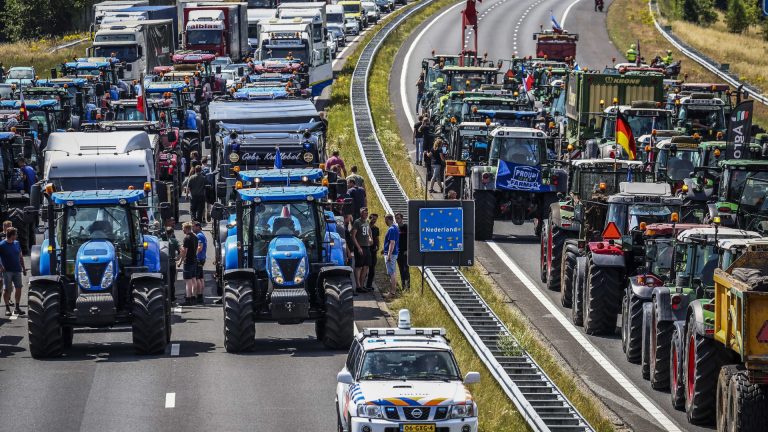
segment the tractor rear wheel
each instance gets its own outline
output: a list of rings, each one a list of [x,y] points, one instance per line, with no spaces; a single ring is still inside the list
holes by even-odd
[[[342,276],[332,276],[325,279],[323,284],[325,295],[325,316],[316,321],[316,336],[328,349],[348,349],[354,337],[354,313],[353,300],[354,292],[350,278]]]
[[[746,371],[742,366],[738,366],[734,373],[730,377],[728,388],[728,431],[754,432],[768,430],[768,419],[765,415],[768,404],[768,395],[764,386],[757,384],[750,384]]]
[[[491,240],[493,236],[493,232],[496,209],[496,199],[493,192],[489,191],[479,191],[474,191],[473,196],[475,203],[475,239],[479,241]]]
[[[642,349],[643,301],[632,293],[631,288],[628,289],[623,298],[622,315],[622,341],[627,360],[632,363],[639,363],[641,360]]]
[[[578,254],[578,247],[575,240],[567,240],[564,246],[560,278],[561,278],[560,297],[562,306],[568,308],[572,307],[574,284],[577,278],[576,271],[576,266]]]
[[[255,329],[253,313],[253,290],[252,285],[249,281],[243,280],[227,280],[224,284],[224,342],[226,351],[232,353],[251,351],[255,348]]]
[[[65,345],[64,329],[59,322],[61,302],[60,294],[57,288],[47,285],[41,285],[33,283],[29,285],[28,302],[28,325],[29,347],[32,357],[39,358],[57,357],[61,355]]]
[[[651,339],[650,335],[652,318],[651,319],[652,308],[649,303],[642,303],[642,316],[641,339],[641,370],[643,379],[649,379],[650,375],[650,345]]]
[[[589,256],[588,263],[586,281],[584,288],[583,316],[585,332],[590,335],[601,334],[613,334],[616,329],[616,321],[621,305],[621,290],[617,288],[623,285],[622,280],[622,271],[618,268],[596,266]]]
[[[685,410],[690,423],[699,425],[713,423],[715,418],[715,409],[717,378],[721,367],[724,363],[723,353],[714,340],[705,337],[697,333],[694,319],[688,319],[685,343],[685,354],[683,371],[685,390]]]
[[[160,354],[164,352],[168,343],[166,323],[167,319],[167,306],[166,289],[162,282],[157,280],[139,280],[134,284],[132,293],[133,299],[132,317],[133,345],[138,354]]]
[[[652,388],[659,390],[664,390],[669,387],[670,379],[669,359],[671,342],[674,325],[672,322],[659,320],[659,313],[655,300],[652,304],[651,348],[650,367],[650,380]]]
[[[674,408],[678,410],[683,410],[685,405],[685,387],[683,370],[684,366],[684,344],[683,340],[684,336],[675,326],[672,333],[672,338],[670,345],[669,370],[670,369],[669,383],[671,403]]]
[[[560,291],[561,285],[561,281],[560,277],[562,272],[561,266],[562,262],[564,245],[567,239],[567,233],[561,229],[548,222],[548,235],[550,238],[550,248],[547,252],[547,288],[553,291]]]
[[[729,395],[731,390],[729,386],[732,376],[739,371],[736,365],[726,365],[721,368],[718,378],[717,387],[716,414],[716,430],[719,432],[726,432],[730,431],[729,427],[731,420],[732,412],[729,411],[730,407]]]

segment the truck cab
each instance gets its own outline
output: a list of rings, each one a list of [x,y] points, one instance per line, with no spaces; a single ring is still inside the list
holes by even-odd
[[[94,36],[93,46],[88,49],[88,55],[94,57],[115,57],[124,63],[124,78],[137,80],[144,74],[148,74],[157,66],[171,65],[171,56],[175,46],[174,39],[173,20],[122,20],[117,22],[103,24]]]
[[[362,2],[358,0],[344,0],[336,3],[343,8],[344,14],[344,19],[351,18],[355,19],[358,23],[360,31],[368,25],[367,18],[363,10],[362,6]]]

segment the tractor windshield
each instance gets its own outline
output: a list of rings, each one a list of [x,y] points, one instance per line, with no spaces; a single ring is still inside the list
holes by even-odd
[[[271,202],[255,205],[246,218],[244,212],[244,223],[251,223],[250,219],[252,214],[254,219],[252,223],[253,229],[253,256],[266,256],[268,246],[271,240],[277,236],[291,235],[302,240],[310,256],[318,256],[320,247],[319,242],[320,236],[317,234],[325,231],[323,218],[319,218],[320,227],[315,214],[316,210],[315,206],[310,202],[276,203]],[[246,235],[244,239],[247,244],[251,244],[250,236]]]
[[[751,171],[744,169],[726,169],[723,175],[722,183],[728,186],[724,188],[723,187],[725,200],[731,202],[741,202],[744,197],[745,187],[747,179],[758,180],[768,180],[768,171]],[[758,183],[758,186],[765,184],[763,183]]]
[[[677,150],[673,152],[669,149],[661,149],[657,158],[657,172],[662,173],[666,170],[666,175],[670,181],[679,181],[688,177],[695,167],[699,166],[700,158],[700,154],[697,149],[691,150]]]
[[[495,164],[499,159],[503,161],[521,165],[535,166],[541,163],[541,153],[546,150],[543,140],[534,138],[522,137],[497,137],[493,138],[490,156],[491,164]]]
[[[714,271],[717,267],[719,258],[717,251],[714,245],[700,244],[681,244],[676,248],[675,265],[675,270],[678,275],[690,277],[691,281],[695,279],[700,279],[705,287],[711,287],[714,285],[713,278]]]
[[[647,224],[668,222],[673,211],[678,211],[678,209],[674,209],[670,206],[660,205],[636,204],[610,203],[606,223],[610,222],[614,222],[619,230],[623,234],[637,228],[642,221]]]
[[[51,178],[50,181],[55,185],[56,190],[65,191],[98,190],[126,190],[131,186],[138,190],[143,188],[144,183],[147,182],[147,178],[138,176],[116,176],[112,177],[71,177]]]
[[[129,208],[124,206],[116,205],[109,206],[75,207],[65,207],[62,223],[58,224],[57,240],[58,244],[66,248],[66,274],[73,274],[75,261],[79,248],[88,241],[101,239],[110,241],[114,246],[121,266],[126,265],[133,265],[133,245],[138,244],[140,232],[137,219],[131,216]]]
[[[138,107],[125,105],[118,108],[115,112],[115,121],[141,121],[145,120],[143,113],[138,110]]]
[[[668,277],[672,266],[674,251],[674,244],[672,239],[660,239],[651,239],[646,242],[646,250],[649,254],[649,260],[651,264],[650,272],[663,278]]]
[[[653,111],[647,112],[639,111],[643,114],[629,112],[624,114],[629,123],[633,136],[637,139],[644,135],[650,134],[655,129],[671,129],[671,124],[670,119],[667,111]],[[615,113],[613,116],[606,118],[603,124],[603,138],[611,138],[615,137],[616,121]]]
[[[682,105],[678,115],[679,120],[686,122],[695,130],[720,130],[725,129],[725,121],[723,108],[718,106],[704,105],[705,106],[687,105]]]
[[[602,171],[598,172],[582,171],[578,178],[579,184],[577,189],[579,194],[579,198],[584,201],[589,201],[593,199],[593,195],[599,193],[604,197],[618,192],[620,182],[626,181],[627,177],[627,169],[619,169],[615,171]],[[600,190],[600,184],[605,184],[605,190]],[[636,179],[642,173],[634,173]]]

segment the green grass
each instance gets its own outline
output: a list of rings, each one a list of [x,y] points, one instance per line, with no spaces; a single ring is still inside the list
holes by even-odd
[[[77,33],[54,39],[28,40],[11,43],[0,44],[0,61],[4,66],[6,71],[12,66],[33,66],[39,78],[48,78],[50,74],[50,69],[58,66],[63,62],[67,61],[74,57],[84,57],[86,49],[90,44],[90,40],[50,53],[51,49],[57,46],[88,37],[88,33]]]
[[[415,325],[446,327],[458,362],[463,371],[480,371],[483,383],[471,389],[480,409],[480,426],[482,431],[514,431],[528,429],[523,419],[466,340],[430,289],[426,288],[423,295],[418,287],[421,276],[417,269],[411,269],[412,290],[390,304],[393,312],[405,307],[411,310]],[[374,60],[368,88],[378,90],[369,92],[369,99],[379,140],[390,165],[408,196],[420,196],[423,190],[416,180],[417,175],[408,158],[405,143],[400,135],[389,93],[380,89],[388,89],[394,58],[402,44],[415,27],[442,8],[454,3],[456,0],[439,0],[411,17],[389,36]],[[613,425],[602,413],[600,404],[560,367],[557,360],[548,350],[528,329],[527,321],[518,313],[509,308],[495,291],[492,281],[483,276],[484,270],[480,268],[464,269],[464,273],[515,335],[594,427],[601,431],[613,431]],[[330,131],[330,148],[340,150],[348,166],[355,165],[365,171],[355,140],[349,101],[350,77],[365,42],[372,37],[372,31],[351,55],[335,82],[329,111]],[[371,189],[367,198],[372,211],[383,215],[383,208]]]

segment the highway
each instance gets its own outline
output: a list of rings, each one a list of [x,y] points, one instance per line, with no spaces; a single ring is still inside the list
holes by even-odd
[[[641,377],[641,366],[628,363],[621,348],[620,336],[586,336],[581,329],[570,324],[570,310],[560,306],[559,293],[549,291],[539,278],[539,239],[534,236],[532,223],[517,227],[510,222],[496,222],[494,241],[476,243],[475,250],[479,261],[505,293],[510,303],[529,318],[532,324],[584,383],[620,420],[624,426],[639,431],[701,431],[710,429],[693,426],[688,423],[684,412],[676,411],[670,404],[669,393],[652,390],[649,383]],[[515,53],[520,56],[534,55],[535,45],[531,35],[541,28],[551,29],[550,12],[570,32],[579,34],[577,61],[580,66],[599,70],[621,56],[621,51],[612,45],[605,29],[605,14],[593,11],[593,2],[585,0],[579,1],[530,0],[519,2],[508,0],[487,0],[477,4],[479,23],[478,53],[488,53],[488,59],[510,58]],[[410,143],[415,111],[416,87],[422,58],[431,57],[431,52],[453,54],[459,51],[462,3],[446,9],[420,26],[398,52],[394,65],[407,64],[404,69],[394,68],[389,84],[403,140]],[[411,160],[415,160],[415,148],[410,147]],[[470,49],[473,43],[471,36],[465,41]],[[417,167],[423,178],[424,169]]]
[[[204,225],[209,245],[206,267],[206,306],[175,307],[172,339],[165,354],[158,356],[138,356],[133,353],[130,326],[108,330],[76,329],[73,347],[60,359],[36,360],[31,358],[28,348],[26,317],[0,317],[0,432],[13,431],[129,431],[133,432],[167,430],[192,431],[284,431],[289,430],[328,431],[336,429],[336,415],[333,403],[337,372],[343,367],[347,351],[329,351],[315,339],[314,322],[283,326],[273,323],[258,323],[256,327],[257,349],[252,353],[237,355],[226,353],[223,346],[223,312],[220,305],[214,305],[213,252],[210,233]],[[386,318],[371,294],[355,297],[355,317],[358,328],[387,326]],[[355,47],[348,48],[333,65],[337,71]],[[176,296],[180,303],[184,297],[184,282],[177,280]],[[187,202],[182,204],[180,221],[190,220]],[[22,308],[27,311],[26,288],[22,298]],[[183,235],[177,226],[177,238],[181,241]]]

